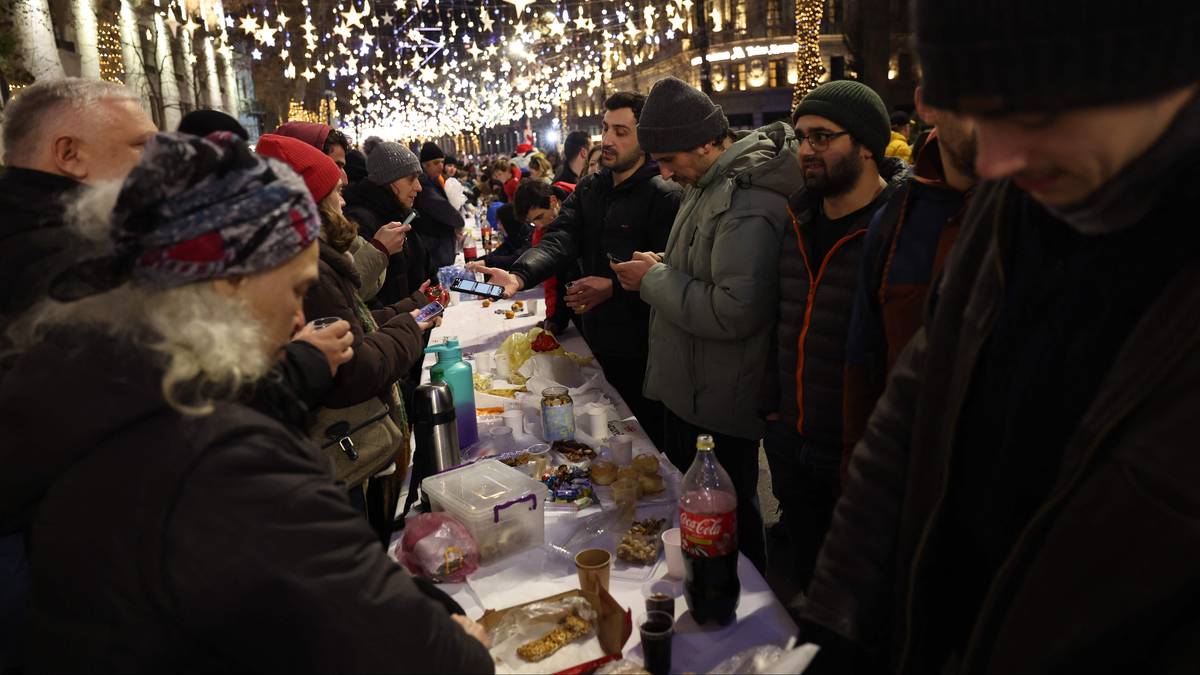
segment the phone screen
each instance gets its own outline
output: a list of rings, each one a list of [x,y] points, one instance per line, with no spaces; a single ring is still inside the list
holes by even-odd
[[[460,291],[471,292],[476,292],[476,288],[477,282],[473,280],[459,279],[454,282],[453,287]]]
[[[434,301],[422,308],[415,318],[415,321],[419,323],[428,321],[441,314],[445,308],[440,302]]]

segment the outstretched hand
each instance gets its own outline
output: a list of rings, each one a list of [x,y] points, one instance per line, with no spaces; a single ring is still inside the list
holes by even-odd
[[[482,263],[478,262],[472,262],[467,265],[467,269],[474,272],[482,272],[490,277],[489,283],[500,285],[504,290],[504,298],[511,298],[525,287],[522,279],[514,274],[502,269],[488,267]]]

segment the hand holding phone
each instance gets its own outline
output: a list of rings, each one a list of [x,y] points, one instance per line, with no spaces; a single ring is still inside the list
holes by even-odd
[[[435,301],[416,311],[413,317],[417,324],[431,324],[427,327],[423,325],[422,328],[432,327],[432,323],[434,319],[443,313],[445,308],[442,303]]]
[[[625,263],[630,261],[627,259],[622,259],[615,256],[611,253],[605,253],[609,261],[614,264],[620,264]]]
[[[504,288],[498,285],[475,281],[468,279],[458,278],[451,285],[451,290],[462,292],[494,300],[498,300],[504,297]]]

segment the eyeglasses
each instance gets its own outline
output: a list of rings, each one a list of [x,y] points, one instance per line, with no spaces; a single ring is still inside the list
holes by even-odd
[[[844,135],[848,135],[849,131],[829,132],[814,131],[812,134],[806,135],[797,132],[796,137],[801,145],[806,141],[808,142],[813,151],[820,152],[827,150],[832,140]]]

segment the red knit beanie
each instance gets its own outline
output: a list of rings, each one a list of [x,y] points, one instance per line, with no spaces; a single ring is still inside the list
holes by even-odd
[[[301,176],[308,188],[315,202],[319,203],[337,187],[342,177],[341,171],[333,160],[312,146],[295,138],[273,134],[265,134],[259,138],[256,148],[256,153],[283,161]]]

